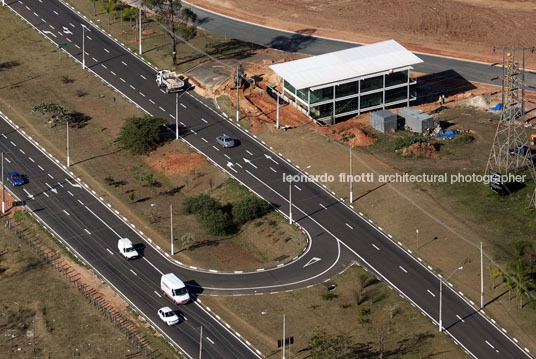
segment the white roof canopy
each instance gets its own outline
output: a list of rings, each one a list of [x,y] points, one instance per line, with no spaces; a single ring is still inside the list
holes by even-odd
[[[297,89],[307,88],[344,80],[380,72],[399,69],[424,62],[393,39],[381,42],[352,48],[274,65],[270,65],[271,69]]]

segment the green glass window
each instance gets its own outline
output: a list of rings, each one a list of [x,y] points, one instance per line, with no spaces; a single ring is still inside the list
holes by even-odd
[[[310,102],[311,104],[329,100],[333,99],[333,87],[325,87],[327,88],[318,89],[310,92]]]
[[[358,97],[354,97],[349,99],[337,101],[335,107],[335,112],[337,115],[340,114],[353,111],[357,111],[359,108],[359,99]]]
[[[385,96],[385,102],[388,103],[394,102],[396,101],[407,100],[407,87],[402,87],[398,88],[386,91]]]
[[[305,89],[301,89],[297,90],[297,97],[304,101],[306,104],[308,101],[308,88],[303,88]]]
[[[336,92],[336,98],[339,98],[356,94],[359,92],[359,80],[356,81],[347,83],[339,85],[337,85],[335,90]]]
[[[381,105],[383,100],[383,92],[377,92],[379,93],[368,94],[370,95],[361,96],[361,109],[365,109],[366,108]]]
[[[361,81],[361,93],[381,89],[383,86],[383,76],[379,76],[370,78],[362,80]]]
[[[393,86],[407,83],[408,79],[408,70],[404,70],[404,71],[395,72],[391,74],[387,75],[385,75],[386,87],[390,87]]]
[[[333,114],[333,103],[327,103],[321,105],[315,106],[310,108],[310,113],[311,117],[315,118],[315,119],[327,117],[331,117]]]
[[[284,81],[284,88],[292,94],[294,95],[296,90],[290,83],[285,80]]]

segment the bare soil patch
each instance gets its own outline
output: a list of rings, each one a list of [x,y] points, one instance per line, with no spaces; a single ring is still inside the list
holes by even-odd
[[[188,175],[206,163],[206,158],[200,154],[194,153],[170,153],[162,158],[151,158],[155,156],[149,156],[147,159],[148,164],[153,168],[167,176],[175,174],[180,174],[184,176]]]

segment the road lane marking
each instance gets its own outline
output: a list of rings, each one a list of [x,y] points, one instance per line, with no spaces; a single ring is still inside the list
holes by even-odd
[[[126,66],[128,66],[126,65],[128,64],[123,61],[121,61],[122,64]]]
[[[244,168],[238,163],[236,163],[237,166],[241,168]]]
[[[11,144],[16,147],[16,144],[12,141],[10,141]]]
[[[381,249],[379,247],[374,244],[371,245],[375,248],[375,249],[379,251]]]
[[[11,162],[6,156],[4,159],[7,163],[11,163]]]
[[[54,179],[54,177],[48,173],[46,174],[52,179]]]
[[[403,272],[408,273],[406,269],[405,269],[401,266],[398,267],[403,271]]]
[[[3,133],[2,134],[2,138],[3,136],[6,140],[7,138],[7,136]]]
[[[248,150],[245,151],[250,155],[253,156],[253,153],[252,153]]]
[[[347,223],[344,224],[349,228],[353,230],[353,227]]]
[[[226,154],[224,154],[225,157],[230,160],[231,158]]]
[[[159,109],[165,112],[165,109],[160,106],[159,105]]]
[[[98,60],[94,57],[92,57],[93,61],[98,62]]]
[[[70,214],[64,209],[63,211],[66,215],[70,216]]]
[[[47,183],[45,181],[45,185],[53,192],[57,194],[57,190],[52,187]]]
[[[154,293],[160,298],[162,297],[155,289]]]
[[[112,71],[110,71],[112,75],[116,76],[116,73]]]
[[[35,12],[32,13],[37,17],[39,17],[39,15]]]
[[[20,152],[25,155],[25,152],[21,149],[19,149]]]
[[[47,23],[42,17],[41,20],[43,23]]]
[[[79,45],[75,44],[75,47],[79,49],[80,49]]]
[[[59,182],[57,182],[58,185],[63,188],[64,186]]]
[[[103,48],[105,52],[110,53],[110,51],[108,49],[104,48]]]
[[[69,42],[71,42],[73,41],[69,38],[67,38],[65,39]]]
[[[320,202],[320,206],[326,210],[327,210],[327,207],[321,203]]]
[[[69,191],[67,191],[68,194],[72,196],[75,196]]]
[[[152,99],[148,99],[150,100],[148,101],[154,105],[155,103]]]
[[[183,104],[181,103],[180,105],[184,108],[188,108]]]
[[[463,318],[458,315],[455,316],[463,323],[465,322]]]
[[[162,275],[165,274],[161,271],[149,261],[144,257],[142,258],[149,264],[158,272]]]
[[[206,338],[210,343],[214,345],[216,343],[207,336]]]
[[[126,81],[122,78],[120,76],[120,80],[124,83],[126,83]]]
[[[114,254],[110,249],[106,248],[108,252],[112,255]]]
[[[88,40],[92,40],[92,38],[90,36],[86,35],[86,37]]]
[[[138,93],[143,97],[146,97],[146,95],[141,92]]]
[[[44,168],[39,165],[38,164],[38,168],[40,168],[43,172],[44,170]]]
[[[91,233],[88,229],[84,229],[86,233],[89,233],[87,234],[91,235]]]
[[[495,348],[491,343],[486,340],[485,343],[489,345],[491,348],[495,349]]]
[[[49,24],[49,27],[54,30],[55,30],[55,27]]]
[[[108,68],[103,64],[101,64],[101,68],[102,66],[105,70],[106,69]]]
[[[103,220],[92,211],[89,207],[85,206],[86,209],[91,213],[104,224],[114,233],[119,237],[117,238],[122,238],[116,231]]]
[[[25,6],[29,12],[30,11],[31,11],[30,7],[26,6]]]
[[[78,199],[77,201],[83,206],[84,206],[84,203],[80,200]]]
[[[23,191],[27,194],[30,199],[34,199],[34,197],[27,189],[23,189]]]
[[[277,171],[271,167],[269,167],[270,169],[271,170],[275,173],[277,173]]]
[[[28,157],[30,161],[31,161],[35,163],[35,161],[30,157]]]
[[[53,13],[56,15],[59,15],[59,13],[54,10],[53,9]]]
[[[212,147],[217,151],[220,151],[217,147],[213,145]]]
[[[297,190],[302,191],[302,189],[296,185],[293,186],[297,189]]]
[[[137,275],[137,273],[131,269],[130,270],[136,277]]]
[[[208,121],[203,118],[200,119],[205,123],[208,123]]]
[[[77,26],[73,25],[75,24],[69,23],[71,27],[72,26],[74,28]]]
[[[248,163],[249,164],[256,169],[258,168],[257,166],[252,163],[249,159],[245,158],[243,158],[244,162]]]
[[[65,181],[69,183],[70,185],[74,187],[78,187],[78,188],[82,186],[78,185],[80,184],[74,183],[75,184],[71,183],[66,177]]]
[[[321,260],[321,258],[315,257],[311,258],[303,267],[304,268],[313,264]]]
[[[201,138],[204,142],[208,143],[208,142],[205,138],[201,137]]]
[[[427,290],[428,293],[434,297],[435,297],[435,294],[433,293],[429,290]]]
[[[134,90],[135,90],[135,87],[134,86],[130,84],[129,86]]]
[[[140,77],[144,79],[145,81],[146,79],[146,77],[140,74]]]
[[[160,89],[161,92],[165,94],[166,92],[164,90]]]

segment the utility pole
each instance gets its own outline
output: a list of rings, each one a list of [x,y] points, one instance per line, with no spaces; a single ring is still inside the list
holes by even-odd
[[[419,250],[419,229],[416,229],[417,246],[417,253]]]
[[[289,224],[292,224],[292,182],[289,182]]]
[[[83,31],[83,36],[82,56],[82,63],[83,71],[85,68],[85,25],[83,24],[81,24]]]
[[[5,181],[4,172],[4,152],[2,152],[1,155],[1,172],[2,190],[2,196],[1,194],[2,200],[2,214],[5,214],[5,189],[4,185]]]
[[[353,202],[353,187],[352,162],[352,147],[350,144],[349,148],[349,152],[350,158],[349,156],[350,166],[350,204],[354,203]]]
[[[203,336],[202,332],[203,334],[203,326],[201,326],[200,331],[200,340],[199,355],[199,359],[202,359],[202,348]]]
[[[175,113],[176,125],[176,138],[178,141],[179,137],[179,95],[177,91],[176,94],[176,109]]]
[[[279,104],[280,106],[279,101],[279,96],[280,96],[278,92],[276,90],[277,94],[277,103],[276,120],[276,128],[279,129]]]
[[[239,76],[239,68],[237,64],[236,71],[236,89],[237,93],[236,104],[236,120],[238,123],[239,119]]]
[[[441,276],[440,281],[440,288],[439,307],[439,332],[441,332],[443,331],[442,320],[442,295],[443,279]],[[445,279],[446,283],[449,279],[451,277],[459,270],[463,270],[463,266],[461,266],[457,268]]]
[[[284,313],[283,318],[283,331],[282,348],[282,359],[285,359],[285,340],[286,342],[285,338],[286,332],[285,334],[286,328],[286,316]]]
[[[141,4],[140,2],[139,9],[139,55],[142,55],[142,15]]]
[[[484,307],[484,275],[483,252],[483,246],[482,242],[480,242],[481,266],[481,309],[485,308]]]
[[[69,136],[69,121],[66,121],[66,143],[67,161],[67,167],[70,167],[70,153]]]
[[[170,228],[171,236],[170,234],[171,246],[171,253],[170,253],[173,257],[174,253],[174,245],[173,226],[173,204],[170,204]]]

